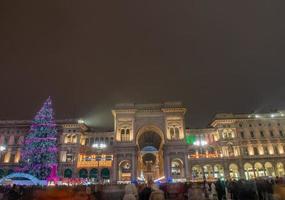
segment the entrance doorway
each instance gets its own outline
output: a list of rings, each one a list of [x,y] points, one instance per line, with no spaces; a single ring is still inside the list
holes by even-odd
[[[157,132],[153,131],[146,131],[139,135],[138,136],[138,146],[139,150],[138,159],[138,175],[142,180],[149,181],[153,181],[164,176],[163,162],[163,155],[162,148],[163,140],[161,136]]]

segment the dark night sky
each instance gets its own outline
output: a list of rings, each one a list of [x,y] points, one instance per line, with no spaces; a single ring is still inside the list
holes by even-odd
[[[285,103],[285,11],[285,1],[252,0],[248,1],[212,0],[188,0],[112,1],[44,1],[8,1],[0,1],[0,92],[0,119],[31,119],[46,98],[50,95],[54,100],[57,119],[83,117],[96,126],[113,127],[111,110],[114,104],[122,102],[133,102],[144,103],[181,100],[188,108],[187,122],[190,127],[204,127],[216,112],[257,112],[267,109],[285,109]]]

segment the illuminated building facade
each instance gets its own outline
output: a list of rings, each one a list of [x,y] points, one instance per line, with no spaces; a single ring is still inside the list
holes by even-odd
[[[285,120],[283,112],[274,112],[276,113],[258,114],[217,114],[211,124],[211,128],[207,129],[197,129],[187,130],[190,140],[193,145],[189,145],[189,163],[191,163],[191,169],[190,169],[192,179],[197,180],[202,180],[204,176],[209,179],[216,178],[243,178],[248,179],[267,176],[275,177],[276,176],[284,176],[285,138]],[[206,145],[202,145],[200,141],[206,141]]]
[[[249,179],[264,176],[284,176],[285,154],[285,118],[283,112],[278,112],[267,114],[250,115],[246,114],[217,114],[211,123],[209,127],[201,129],[189,129],[185,127],[185,117],[186,109],[178,102],[158,104],[122,104],[116,105],[112,112],[114,119],[114,130],[109,131],[96,129],[96,127],[88,127],[83,121],[71,120],[57,120],[58,132],[59,161],[58,172],[61,177],[70,178],[87,178],[93,181],[103,181],[107,182],[128,181],[133,179],[146,180],[166,179],[171,178],[177,181],[189,180],[198,181],[205,179],[226,178],[244,178]],[[0,145],[5,146],[5,150],[0,152],[0,177],[13,172],[13,168],[19,164],[21,148],[26,134],[28,133],[31,121],[15,121],[0,121]]]

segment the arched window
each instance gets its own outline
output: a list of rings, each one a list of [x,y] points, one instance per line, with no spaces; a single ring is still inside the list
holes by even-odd
[[[252,164],[248,163],[245,163],[244,166],[245,174],[247,181],[249,179],[253,179],[254,177],[254,170]]]
[[[170,135],[171,139],[174,139],[175,136],[174,129],[172,126],[170,129]]]
[[[131,179],[131,161],[129,160],[125,160],[119,163],[119,168],[118,172],[119,176],[119,180],[124,181],[130,181]]]
[[[70,143],[71,141],[71,135],[67,134],[69,135],[65,135],[64,142],[65,143]]]
[[[94,179],[98,178],[98,169],[94,168],[90,170],[89,174],[89,178],[96,178]]]
[[[258,162],[254,164],[255,176],[257,177],[261,177],[265,176],[265,174],[263,166],[261,163]]]
[[[87,178],[88,177],[88,173],[87,169],[83,169],[85,168],[79,170],[79,177],[82,178]]]
[[[230,178],[234,179],[238,179],[239,177],[239,170],[237,165],[233,163],[229,165],[230,177]]]
[[[172,159],[171,166],[171,172],[172,176],[184,177],[182,176],[184,176],[183,171],[183,162],[179,159],[174,159],[173,161]]]
[[[77,137],[78,136],[74,135],[72,137],[72,143],[77,143]]]
[[[202,180],[203,178],[203,171],[201,166],[197,165],[196,165],[192,167],[192,175],[195,180]]]
[[[179,128],[175,127],[175,139],[179,139]]]
[[[121,129],[121,141],[130,141],[130,129],[126,128],[122,128],[124,129]]]
[[[104,179],[110,179],[110,172],[108,168],[103,168],[101,171],[101,177]]]
[[[70,169],[65,169],[64,172],[64,177],[67,178],[72,178],[72,170]]]
[[[130,141],[130,129],[126,129],[126,141]]]
[[[218,164],[214,165],[214,177],[217,178],[224,178],[224,169],[222,165]]]
[[[121,141],[125,141],[125,129],[121,129]]]
[[[283,163],[279,162],[276,164],[276,172],[278,176],[284,176],[285,174],[284,167]]]
[[[270,176],[271,177],[275,176],[275,171],[273,166],[270,162],[266,162],[264,166],[265,166],[265,170],[266,176]]]
[[[204,176],[208,179],[209,178],[213,178],[214,174],[213,167],[210,165],[206,165],[203,167],[204,171]]]

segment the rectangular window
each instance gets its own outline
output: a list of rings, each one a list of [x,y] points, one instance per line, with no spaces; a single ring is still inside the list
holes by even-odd
[[[280,137],[284,137],[283,131],[281,130],[279,131]]]
[[[245,148],[243,149],[244,155],[248,156],[248,154],[249,156],[247,147],[243,147]]]
[[[274,135],[273,131],[270,131],[270,135],[273,139]]]
[[[260,131],[260,135],[263,139],[264,138],[264,134],[263,131]]]
[[[240,132],[241,139],[242,137],[244,140],[244,132]]]
[[[250,133],[251,134],[251,138],[255,138],[254,133],[252,130]]]

